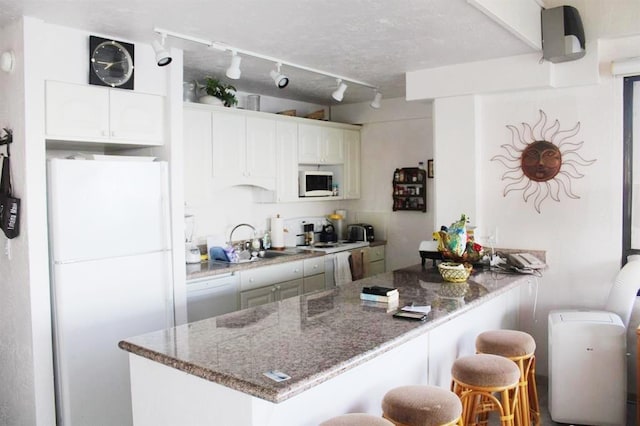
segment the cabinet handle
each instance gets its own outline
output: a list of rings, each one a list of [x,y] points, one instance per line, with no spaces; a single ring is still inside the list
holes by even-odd
[[[105,136],[105,138],[108,134],[107,131],[103,130],[101,132],[101,136]]]
[[[277,290],[277,286],[274,286],[271,291],[274,292]]]

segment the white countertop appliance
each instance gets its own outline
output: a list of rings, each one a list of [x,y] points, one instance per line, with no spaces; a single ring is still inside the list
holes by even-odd
[[[313,170],[315,171],[299,171],[299,197],[316,197],[329,196],[333,195],[333,172],[327,171]]]
[[[136,161],[104,161],[53,159],[48,162],[48,204],[52,306],[54,338],[54,367],[58,424],[69,426],[92,424],[130,425],[132,421],[128,355],[118,348],[118,342],[129,337],[173,326],[173,295],[171,246],[168,207],[168,175],[166,162]]]

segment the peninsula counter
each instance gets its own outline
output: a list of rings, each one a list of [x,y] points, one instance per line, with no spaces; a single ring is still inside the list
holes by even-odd
[[[351,412],[367,412],[379,415],[382,396],[393,387],[408,384],[430,384],[449,387],[451,365],[457,357],[473,353],[475,336],[483,330],[494,328],[517,328],[521,287],[530,281],[524,276],[483,272],[473,273],[466,284],[444,283],[437,271],[417,265],[347,284],[334,289],[305,295],[120,341],[120,347],[130,353],[131,383],[134,425],[202,425],[258,426],[315,425],[336,415]],[[428,305],[432,308],[427,321],[417,322],[392,318],[391,310],[360,301],[359,296],[362,286],[378,285],[399,288],[401,307],[407,305]],[[291,378],[279,383],[263,374],[273,370],[283,373]]]

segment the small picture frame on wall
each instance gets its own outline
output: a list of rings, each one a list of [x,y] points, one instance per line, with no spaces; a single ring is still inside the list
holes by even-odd
[[[430,178],[434,178],[434,172],[433,159],[429,159],[427,162],[427,177]]]

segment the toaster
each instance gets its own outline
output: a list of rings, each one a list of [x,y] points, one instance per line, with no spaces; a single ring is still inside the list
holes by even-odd
[[[373,226],[365,223],[356,224],[348,225],[347,232],[348,236],[348,240],[352,242],[357,241],[364,241],[373,242],[375,237],[374,236],[374,231]]]

